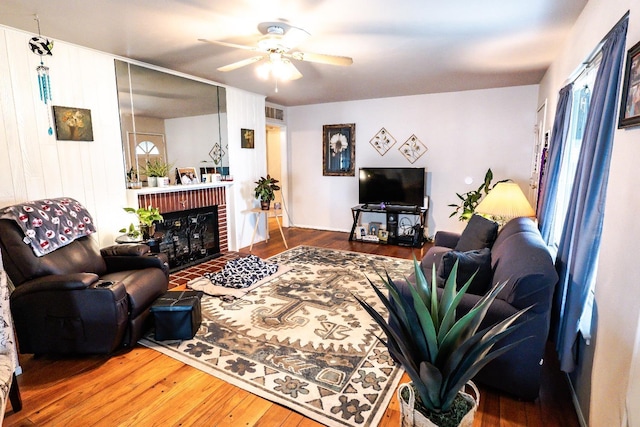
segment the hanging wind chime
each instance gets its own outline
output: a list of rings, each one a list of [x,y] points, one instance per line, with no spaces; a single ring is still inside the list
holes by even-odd
[[[36,69],[38,76],[38,82],[41,102],[42,100],[46,106],[52,100],[50,79],[49,74],[49,68],[43,64],[43,56],[46,55],[52,56],[53,43],[54,42],[41,36],[39,17],[36,15],[34,19],[37,21],[38,31],[38,36],[32,37],[29,41],[29,47],[32,52],[40,56],[40,64]],[[52,135],[53,131],[50,108],[47,108],[48,120],[49,125],[48,134]]]

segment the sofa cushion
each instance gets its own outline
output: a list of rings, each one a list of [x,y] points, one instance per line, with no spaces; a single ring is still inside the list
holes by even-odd
[[[437,270],[437,285],[442,288],[454,265],[458,260],[457,281],[457,289],[461,288],[471,277],[477,270],[477,273],[467,291],[467,293],[478,295],[483,295],[489,287],[492,279],[491,258],[491,252],[489,248],[481,249],[464,252],[458,251],[450,251],[444,254]]]
[[[496,239],[498,231],[498,224],[495,222],[478,215],[473,215],[462,233],[458,242],[454,250],[463,252],[491,247]]]
[[[496,245],[492,251],[493,282],[498,283],[506,281],[507,285],[502,289],[497,298],[505,301],[518,309],[522,309],[532,305],[536,306],[531,310],[536,313],[548,312],[550,306],[554,287],[558,278],[552,258],[539,232],[535,231],[523,231],[514,233],[502,241],[500,245]]]
[[[536,225],[532,219],[527,217],[518,217],[510,220],[501,228],[493,245],[492,248],[494,250],[500,247],[504,241],[512,235],[518,233],[526,231],[535,234],[539,233],[538,229]]]

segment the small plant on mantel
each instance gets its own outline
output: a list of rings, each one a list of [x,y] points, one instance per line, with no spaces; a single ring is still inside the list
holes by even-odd
[[[132,222],[128,228],[124,228],[118,231],[125,233],[131,238],[136,239],[142,236],[143,239],[148,239],[155,234],[155,221],[162,221],[163,217],[160,213],[158,208],[150,206],[146,208],[143,207],[136,209],[129,207],[122,208],[127,212],[137,215],[138,221],[138,228]]]
[[[147,162],[144,168],[144,174],[150,177],[166,177],[169,175],[169,171],[173,165],[165,162],[160,159],[155,159],[152,161],[147,161]]]

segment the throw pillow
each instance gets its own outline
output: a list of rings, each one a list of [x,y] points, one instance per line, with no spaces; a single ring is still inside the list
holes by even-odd
[[[447,252],[442,258],[437,271],[437,285],[443,287],[456,261],[458,261],[457,278],[457,289],[461,288],[471,277],[475,273],[477,273],[468,289],[467,293],[478,295],[483,295],[488,289],[491,283],[492,278],[491,259],[491,251],[487,248],[465,252],[455,251]]]
[[[466,252],[467,251],[485,248],[491,248],[498,234],[498,223],[478,215],[473,214],[466,227],[460,236],[458,243],[454,249],[458,251]]]

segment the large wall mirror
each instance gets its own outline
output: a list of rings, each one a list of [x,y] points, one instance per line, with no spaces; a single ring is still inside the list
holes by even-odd
[[[172,184],[176,183],[175,168],[193,167],[198,171],[214,172],[229,176],[229,169],[226,104],[226,90],[222,87],[121,61],[115,60],[124,160],[128,186],[133,189],[148,183],[147,166],[162,163],[170,165],[168,173]]]

